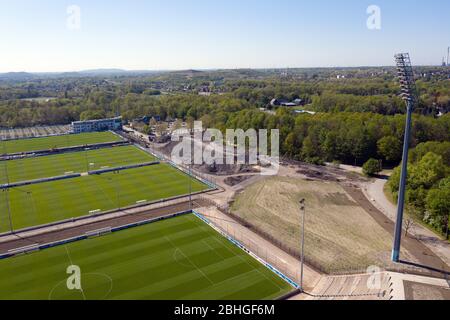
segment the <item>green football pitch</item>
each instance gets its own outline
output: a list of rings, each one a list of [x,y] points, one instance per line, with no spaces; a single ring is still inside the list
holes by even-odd
[[[48,182],[12,188],[5,190],[0,190],[0,233],[10,231],[11,225],[16,230],[88,215],[96,210],[105,211],[134,205],[145,201],[149,202],[188,194],[190,183],[193,192],[208,190],[208,186],[196,180],[166,164],[159,164],[151,166],[98,175],[84,176],[72,179]]]
[[[0,141],[0,154],[8,154],[26,152],[37,151],[68,147],[88,145],[122,141],[120,137],[111,132],[96,132],[94,133],[71,134],[67,135],[25,139],[17,140]]]
[[[240,299],[265,300],[278,298],[292,290],[291,286],[243,251],[236,247],[199,219],[193,215],[186,215],[110,234],[102,237],[79,241],[26,255],[0,260],[0,299],[15,300],[19,299],[58,300],[102,300],[106,299],[123,300],[135,299],[140,300],[182,299],[194,300],[198,299],[219,300]],[[78,266],[80,271],[81,290],[69,290],[67,286],[67,270],[69,266]]]
[[[9,183],[22,181],[26,181],[49,177],[62,176],[68,173],[81,173],[89,171],[101,169],[105,167],[113,168],[125,165],[129,165],[155,161],[154,157],[134,146],[125,146],[121,147],[108,148],[78,152],[72,152],[39,157],[20,159],[0,162],[0,184],[5,184],[9,179]]]

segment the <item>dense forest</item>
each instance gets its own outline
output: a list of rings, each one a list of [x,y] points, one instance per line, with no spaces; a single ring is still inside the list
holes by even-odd
[[[109,117],[119,114],[127,121],[146,116],[159,116],[163,119],[202,119],[205,127],[230,128],[281,129],[282,155],[296,159],[317,163],[332,161],[361,165],[371,158],[383,160],[385,165],[397,165],[400,160],[404,123],[404,103],[398,96],[399,89],[392,68],[368,68],[361,69],[236,70],[203,72],[192,70],[159,74],[94,76],[88,77],[71,75],[23,80],[7,80],[0,78],[0,127],[25,127],[37,125],[66,124],[72,121]],[[450,141],[450,119],[447,113],[450,108],[450,70],[443,68],[417,69],[420,106],[415,110],[412,147],[431,141]],[[303,104],[295,108],[284,107],[274,108],[270,103],[273,98],[290,100],[301,99]],[[318,112],[314,116],[295,113],[295,109],[306,109]],[[205,96],[197,93],[206,89],[210,94]],[[37,96],[48,98],[43,100],[32,100]]]
[[[19,75],[6,77],[0,74],[0,127],[23,127],[42,124],[64,124],[81,118],[81,114],[86,111],[95,116],[121,113],[125,119],[147,115],[149,111],[166,115],[184,117],[188,112],[195,113],[202,112],[190,108],[200,109],[204,106],[229,104],[243,106],[248,109],[265,108],[271,109],[270,101],[275,98],[288,100],[301,99],[304,108],[319,112],[368,112],[385,115],[394,115],[404,113],[405,107],[398,95],[399,90],[393,68],[365,68],[361,69],[303,69],[281,70],[233,70],[203,72],[193,70],[189,71],[134,75],[117,74],[90,76],[67,74],[47,76]],[[420,95],[418,108],[414,111],[418,114],[434,116],[450,111],[450,68],[427,68],[423,67],[416,70]],[[198,99],[198,91],[206,91],[211,94],[210,98]],[[32,100],[37,98],[46,98],[42,100]]]
[[[444,142],[429,142],[420,144],[410,152],[410,158],[406,199],[408,212],[413,216],[425,222],[434,228],[439,232],[449,237],[450,191],[450,141]],[[400,173],[401,172],[399,167],[394,170],[388,185],[395,199],[397,199],[399,189]]]
[[[131,120],[146,115],[185,119],[189,118],[202,119],[207,127],[215,127],[220,129],[231,128],[280,129],[284,155],[303,160],[319,158],[324,161],[338,160],[345,163],[360,164],[372,157],[382,156],[387,162],[396,163],[401,159],[398,150],[383,150],[389,147],[394,148],[401,144],[405,118],[403,114],[387,115],[368,112],[322,112],[315,115],[297,115],[287,108],[280,108],[274,113],[263,112],[245,99],[236,98],[229,94],[206,97],[191,94],[169,95],[155,97],[151,95],[129,93],[119,97],[107,92],[93,92],[85,99],[55,99],[45,103],[30,101],[10,101],[0,106],[0,121],[4,127],[30,126],[41,124],[54,124],[69,123],[74,120],[100,118],[112,116],[119,110],[125,120]],[[413,145],[429,141],[450,141],[450,115],[445,115],[438,118],[416,114],[414,118]],[[391,139],[385,148],[379,148],[380,139],[387,138]]]
[[[110,117],[119,114],[127,121],[147,116],[158,116],[164,119],[202,120],[205,127],[222,129],[231,128],[280,129],[281,154],[285,157],[317,164],[333,162],[376,167],[381,160],[385,167],[396,167],[401,160],[405,118],[405,104],[398,96],[399,89],[393,68],[368,68],[361,69],[234,70],[205,72],[193,70],[143,75],[73,76],[34,77],[21,80],[0,78],[0,127],[25,127],[37,125],[66,124],[72,121]],[[443,233],[448,225],[450,183],[449,179],[450,107],[450,68],[422,68],[416,69],[419,103],[413,118],[413,124],[410,180],[407,199],[410,211]],[[275,98],[290,101],[301,99],[302,103],[295,107],[273,107],[270,102]],[[389,185],[395,197],[398,190],[399,169],[395,169]],[[315,111],[315,115],[295,113],[300,109]]]

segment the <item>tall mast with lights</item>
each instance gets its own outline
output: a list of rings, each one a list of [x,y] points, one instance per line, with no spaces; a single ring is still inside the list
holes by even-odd
[[[403,223],[403,219],[405,199],[407,176],[408,155],[411,130],[411,125],[412,113],[416,104],[416,89],[413,71],[409,54],[408,53],[396,54],[395,59],[397,67],[397,73],[399,78],[401,89],[401,97],[406,102],[407,108],[406,126],[405,131],[403,152],[401,178],[400,179],[398,203],[398,209],[395,230],[394,242],[392,254],[392,259],[395,263],[400,261],[400,252]]]

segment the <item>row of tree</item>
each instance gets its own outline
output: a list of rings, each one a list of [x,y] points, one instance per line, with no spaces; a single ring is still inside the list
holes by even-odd
[[[268,107],[272,98],[281,98],[289,100],[300,98],[307,104],[310,109],[321,112],[366,112],[379,113],[385,115],[392,115],[405,112],[404,102],[398,97],[399,86],[394,76],[387,79],[376,78],[364,79],[352,79],[320,81],[311,81],[299,82],[283,80],[252,80],[230,81],[226,82],[223,91],[232,92],[235,97],[245,100],[260,107]],[[448,80],[430,80],[422,79],[418,84],[420,96],[419,105],[416,109],[416,113],[429,114],[435,114],[441,111],[450,111],[450,89],[448,85]]]
[[[213,127],[223,130],[230,128],[279,129],[281,134],[282,154],[295,159],[314,162],[333,161],[355,164],[362,164],[371,158],[381,159],[387,164],[395,165],[400,162],[405,119],[404,115],[387,116],[373,113],[345,112],[335,113],[319,113],[315,115],[296,115],[288,109],[281,108],[274,114],[262,112],[244,99],[240,99],[229,94],[206,97],[190,94],[169,95],[157,97],[144,94],[132,94],[120,95],[110,92],[94,91],[82,99],[58,99],[43,103],[24,101],[10,101],[0,106],[0,126],[13,127],[49,124],[65,124],[78,119],[85,120],[113,116],[120,111],[126,121],[145,116],[159,116],[163,119],[202,119],[205,127]],[[413,134],[412,147],[427,141],[450,141],[450,114],[437,119],[414,114],[413,123]]]

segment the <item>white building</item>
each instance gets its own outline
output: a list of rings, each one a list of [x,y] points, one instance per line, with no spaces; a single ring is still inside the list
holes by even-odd
[[[91,132],[111,130],[113,131],[122,130],[122,117],[115,117],[117,118],[106,119],[92,120],[72,122],[72,129],[73,133],[78,133]]]
[[[316,112],[305,110],[295,110],[294,112],[298,114],[306,114],[315,115],[316,113]]]

